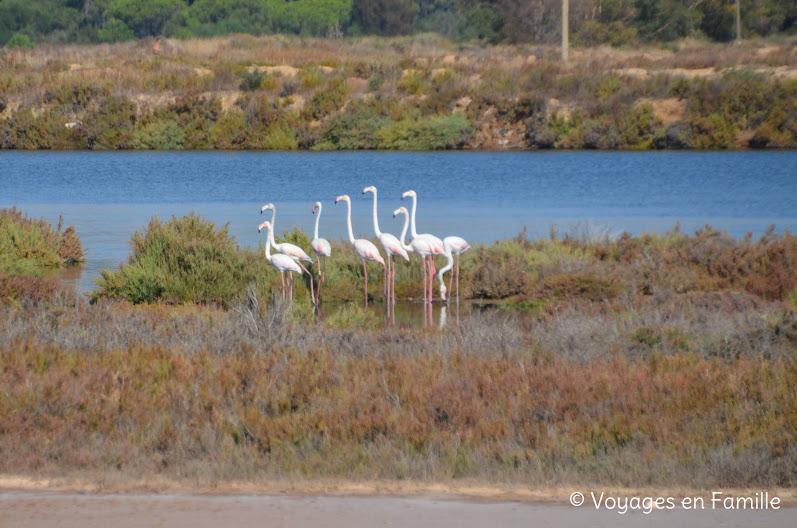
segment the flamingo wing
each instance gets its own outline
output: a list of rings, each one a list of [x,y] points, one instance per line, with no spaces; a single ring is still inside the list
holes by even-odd
[[[364,239],[357,239],[354,244],[355,250],[361,259],[379,262],[384,265],[384,260],[375,245],[369,241]]]
[[[408,253],[402,247],[398,238],[391,234],[387,233],[383,233],[379,240],[385,252],[389,255],[395,255],[400,256],[409,261]]]
[[[275,246],[275,247],[279,252],[288,256],[295,260],[304,260],[310,262],[313,260],[306,254],[306,252],[299,247],[293,244],[287,243],[283,243]]]
[[[318,238],[311,241],[311,246],[316,254],[320,256],[331,256],[331,246],[328,240],[322,238]]]
[[[276,254],[272,256],[272,263],[280,272],[291,271],[296,272],[302,275],[302,269],[290,256],[282,254]]]

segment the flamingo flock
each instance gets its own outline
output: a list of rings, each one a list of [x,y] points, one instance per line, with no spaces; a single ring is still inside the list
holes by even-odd
[[[374,233],[386,256],[385,260],[376,245],[366,239],[355,239],[351,218],[351,198],[345,194],[337,197],[334,203],[347,202],[347,217],[348,239],[363,264],[365,306],[368,306],[368,277],[366,261],[378,262],[383,268],[383,293],[388,306],[395,304],[395,260],[400,257],[409,262],[409,252],[416,253],[421,257],[423,270],[423,301],[425,306],[431,306],[434,298],[433,289],[435,274],[437,274],[441,299],[448,302],[447,294],[456,276],[456,298],[459,303],[459,256],[470,248],[469,243],[459,236],[451,236],[441,239],[431,234],[418,234],[416,228],[417,193],[412,189],[404,193],[402,199],[409,197],[412,201],[411,212],[402,206],[395,210],[393,216],[406,215],[400,238],[380,230],[378,219],[378,198],[376,186],[370,186],[363,189],[362,194],[373,193],[373,223]],[[293,299],[293,274],[307,273],[310,278],[311,301],[316,305],[321,295],[321,286],[325,281],[325,264],[322,270],[321,257],[328,258],[332,256],[331,245],[328,240],[319,237],[319,226],[322,208],[321,202],[315,202],[312,209],[313,214],[317,213],[311,246],[315,254],[318,274],[318,290],[314,291],[312,275],[301,262],[314,263],[305,251],[293,244],[285,243],[277,244],[274,237],[276,208],[272,202],[261,207],[261,214],[268,210],[272,211],[271,221],[262,222],[258,227],[258,233],[267,228],[265,257],[281,274],[283,299],[288,298]],[[434,256],[446,256],[447,265],[437,271]],[[447,288],[443,276],[451,270]],[[404,242],[409,227],[411,238],[410,243]],[[271,254],[271,247],[278,253]],[[289,274],[286,284],[285,271]]]

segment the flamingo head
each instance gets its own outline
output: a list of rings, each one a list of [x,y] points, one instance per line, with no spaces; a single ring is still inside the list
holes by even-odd
[[[312,212],[314,214],[318,208],[319,211],[321,208],[321,204],[320,202],[316,202],[313,207]]]
[[[415,191],[414,190],[410,190],[403,193],[402,198],[403,199],[409,196],[410,197],[416,198],[417,196]]]
[[[408,214],[406,207],[402,206],[395,210],[393,214],[394,218],[400,214],[402,213],[404,214]]]
[[[350,203],[350,199],[348,195],[340,195],[342,196],[338,196],[335,201],[336,205],[339,202],[344,200]]]
[[[441,299],[444,301],[446,300],[447,289],[444,283],[441,281],[439,290],[440,290]]]
[[[362,193],[364,194],[368,192],[371,192],[376,193],[377,191],[375,186],[369,186],[364,189]]]
[[[258,226],[258,232],[260,233],[263,228],[270,228],[270,223],[269,221],[265,221]]]
[[[274,210],[274,204],[272,203],[268,203],[270,204],[267,204],[262,207],[261,208],[261,214],[265,211],[269,209]]]

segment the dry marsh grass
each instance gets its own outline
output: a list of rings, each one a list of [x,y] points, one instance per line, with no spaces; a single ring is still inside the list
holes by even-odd
[[[0,473],[101,483],[161,479],[198,489],[275,480],[327,479],[481,483],[540,488],[592,485],[699,489],[793,487],[797,481],[797,394],[797,279],[791,271],[797,258],[797,237],[788,233],[738,240],[707,227],[690,236],[676,228],[667,233],[613,238],[595,226],[581,226],[566,235],[531,241],[523,235],[463,254],[463,290],[487,292],[514,310],[482,309],[443,329],[412,329],[382,325],[371,313],[354,307],[333,321],[315,320],[305,298],[288,305],[263,299],[278,279],[234,297],[227,304],[137,304],[101,297],[93,305],[57,281],[12,274],[0,281]],[[327,270],[327,291],[344,297],[360,262],[343,250]],[[209,232],[214,228],[191,216],[169,225]],[[303,244],[307,236],[294,231],[287,238]],[[168,228],[153,221],[153,232]],[[150,240],[141,232],[135,245]],[[418,267],[401,266],[408,275]]]

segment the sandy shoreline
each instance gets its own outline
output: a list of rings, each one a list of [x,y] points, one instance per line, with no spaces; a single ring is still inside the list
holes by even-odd
[[[710,502],[711,490],[651,488],[624,488],[593,486],[553,488],[532,488],[516,486],[504,486],[446,483],[429,483],[413,481],[363,481],[311,480],[252,482],[226,482],[213,485],[189,485],[185,483],[163,478],[140,480],[115,480],[85,481],[77,479],[55,478],[38,478],[20,475],[0,475],[0,492],[53,492],[100,495],[144,495],[185,494],[201,496],[252,495],[307,497],[431,497],[443,500],[455,500],[475,502],[518,502],[523,503],[569,505],[571,493],[580,492],[588,495],[593,492],[619,497],[673,497],[677,500],[687,497],[702,497]],[[780,499],[780,507],[797,508],[797,489],[779,488],[766,490],[750,489],[724,489],[720,490],[726,496],[746,497],[765,492]]]

